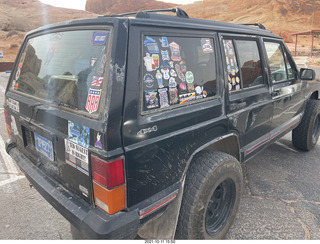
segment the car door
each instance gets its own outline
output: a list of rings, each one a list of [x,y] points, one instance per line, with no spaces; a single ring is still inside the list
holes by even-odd
[[[301,88],[301,83],[298,79],[298,72],[294,63],[283,42],[277,40],[265,39],[264,43],[268,65],[270,82],[272,85],[272,89],[273,113],[271,137],[276,137],[292,128],[300,121],[302,104],[303,102]]]
[[[226,102],[230,128],[238,132],[242,150],[242,156],[245,161],[263,148],[268,140],[271,123],[272,111],[272,100],[265,70],[265,64],[261,54],[261,39],[257,37],[222,35],[222,42],[225,64],[225,71],[226,75],[228,96]]]

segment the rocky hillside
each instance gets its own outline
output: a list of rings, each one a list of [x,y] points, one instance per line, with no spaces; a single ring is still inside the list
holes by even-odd
[[[195,2],[194,4],[186,5],[182,7],[192,17],[223,21],[238,23],[261,23],[278,35],[281,32],[295,32],[307,30],[310,30],[313,21],[312,29],[320,29],[320,1],[316,0],[271,0],[267,1],[263,0],[235,0],[231,1],[227,0],[205,0],[201,2]]]
[[[143,10],[158,9],[171,8],[177,6],[176,4],[171,4],[154,0],[87,0],[86,5],[86,10],[94,13],[101,14],[118,14],[123,13]]]
[[[96,17],[97,14],[85,11],[61,8],[59,8],[44,4],[37,0],[0,0],[0,51],[3,51],[4,55],[4,59],[1,59],[0,62],[5,61],[14,61],[19,48],[26,32],[41,26],[52,23],[73,19]]]

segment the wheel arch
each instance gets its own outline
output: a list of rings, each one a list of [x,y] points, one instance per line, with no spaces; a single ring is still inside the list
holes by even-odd
[[[319,93],[319,91],[317,90],[315,91],[311,94],[309,99],[314,100],[320,100]]]

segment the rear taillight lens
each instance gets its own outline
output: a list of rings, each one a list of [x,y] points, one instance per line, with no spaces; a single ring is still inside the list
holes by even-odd
[[[91,158],[93,176],[93,180],[110,189],[114,188],[120,185],[124,184],[124,177],[123,160],[122,158],[109,162],[103,160],[97,157],[92,155]]]
[[[105,211],[109,214],[113,214],[125,208],[125,183],[124,172],[123,159],[121,158],[111,161],[107,161],[103,160],[96,156],[91,155],[91,160],[93,180],[93,185],[94,197],[96,206],[97,206]]]
[[[10,125],[9,124],[9,120],[8,113],[6,109],[4,109],[4,114],[6,123],[6,127],[8,135],[11,137],[12,136],[11,131]]]

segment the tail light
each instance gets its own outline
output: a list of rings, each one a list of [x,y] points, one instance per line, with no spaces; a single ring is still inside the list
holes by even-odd
[[[7,132],[10,137],[12,136],[11,131],[10,125],[9,124],[9,120],[8,113],[6,109],[4,109],[4,113],[5,117],[6,125]]]
[[[96,156],[91,155],[91,159],[93,180],[93,185],[95,204],[109,214],[113,214],[125,208],[125,186],[124,171],[123,160],[122,158],[112,161],[107,161],[103,160]]]

